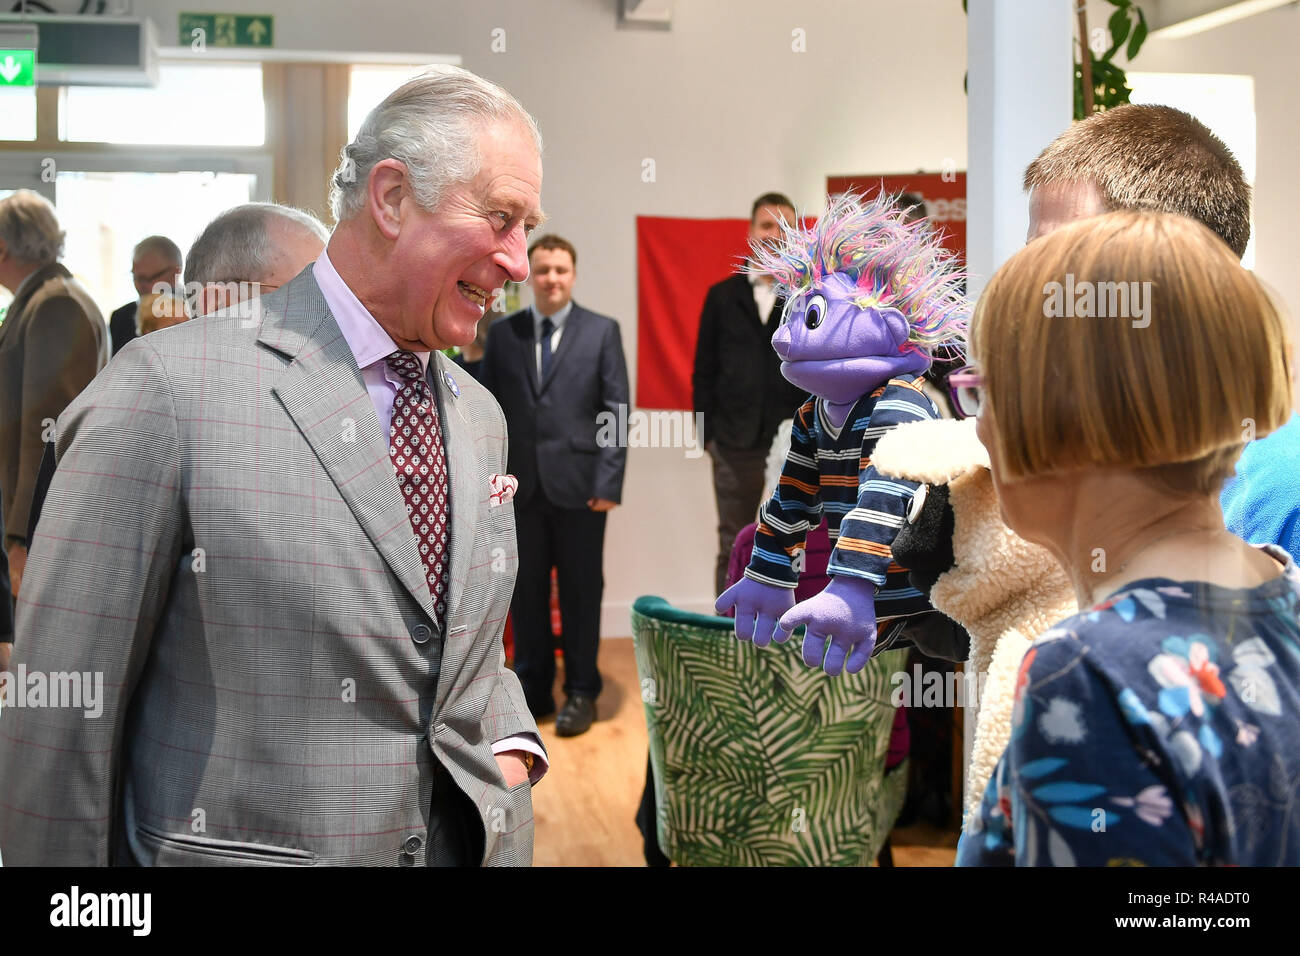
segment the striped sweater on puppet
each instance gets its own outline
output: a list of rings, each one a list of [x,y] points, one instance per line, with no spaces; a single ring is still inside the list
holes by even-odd
[[[890,546],[904,520],[915,484],[879,476],[869,460],[877,438],[899,423],[937,417],[937,411],[919,385],[936,352],[961,353],[968,309],[961,291],[963,276],[937,236],[922,222],[909,223],[890,195],[867,202],[849,194],[835,199],[815,226],[803,230],[787,223],[780,243],[753,246],[751,271],[772,276],[787,305],[772,344],[781,358],[783,376],[812,394],[794,419],[790,452],[778,488],[762,509],[754,553],[744,579],[722,594],[715,607],[722,614],[735,607],[737,637],[762,645],[787,639],[796,627],[805,624],[804,661],[834,674],[863,668],[875,647],[877,619],[922,612],[928,605],[892,560]],[[796,605],[793,599],[806,534],[825,516],[835,545],[830,564],[831,582],[823,592]]]
[[[920,377],[908,374],[892,380],[856,402],[843,428],[834,428],[814,398],[800,408],[791,430],[791,448],[775,495],[765,506],[757,533],[754,556],[745,574],[756,581],[789,588],[798,583],[791,556],[803,547],[806,535],[825,517],[834,549],[827,573],[865,577],[878,587],[875,604],[879,620],[929,611],[930,603],[909,583],[907,572],[891,559],[890,544],[905,520],[902,515],[912,498],[916,483],[875,475],[870,456],[877,439],[895,425],[938,417],[932,402],[921,392]]]

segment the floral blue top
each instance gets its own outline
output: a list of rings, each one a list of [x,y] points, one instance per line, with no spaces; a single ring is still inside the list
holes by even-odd
[[[1153,579],[1133,583],[1092,610],[1069,618],[1041,637],[1026,654],[1017,680],[1010,741],[984,794],[979,815],[971,821],[958,846],[957,865],[1300,865],[1300,569],[1280,547],[1265,545],[1263,549],[1287,565],[1282,577],[1250,590],[1228,589],[1205,583]]]

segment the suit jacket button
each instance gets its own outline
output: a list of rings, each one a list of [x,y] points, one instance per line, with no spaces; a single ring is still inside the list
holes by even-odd
[[[411,636],[414,642],[418,645],[423,645],[429,642],[432,636],[432,630],[427,624],[418,624],[412,631]]]
[[[420,850],[423,840],[418,836],[411,836],[404,841],[403,849],[405,853],[413,856]]]

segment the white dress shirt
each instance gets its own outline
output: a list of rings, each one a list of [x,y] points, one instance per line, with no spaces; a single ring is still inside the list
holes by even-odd
[[[751,284],[759,317],[762,324],[766,325],[776,301],[775,283],[765,276],[750,275],[749,279]]]
[[[549,316],[554,326],[550,339],[552,361],[557,351],[564,324],[572,310],[573,304],[571,298],[555,315]],[[532,310],[534,325],[535,351],[536,366],[539,385],[542,379],[542,320],[547,317],[542,315],[534,303]]]

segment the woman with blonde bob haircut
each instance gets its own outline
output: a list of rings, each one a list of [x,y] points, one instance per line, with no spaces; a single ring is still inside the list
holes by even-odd
[[[1081,613],[1056,625],[1025,655],[1017,682],[1011,740],[958,850],[958,864],[1194,864],[1285,865],[1300,860],[1300,568],[1274,545],[1252,546],[1226,531],[1217,495],[1246,442],[1285,424],[1291,410],[1291,354],[1284,319],[1256,279],[1207,228],[1187,217],[1127,210],[1077,222],[1029,244],[996,272],[979,301],[971,325],[972,382],[981,398],[977,430],[988,451],[1004,520],[1016,533],[1053,551],[1074,584]]]

